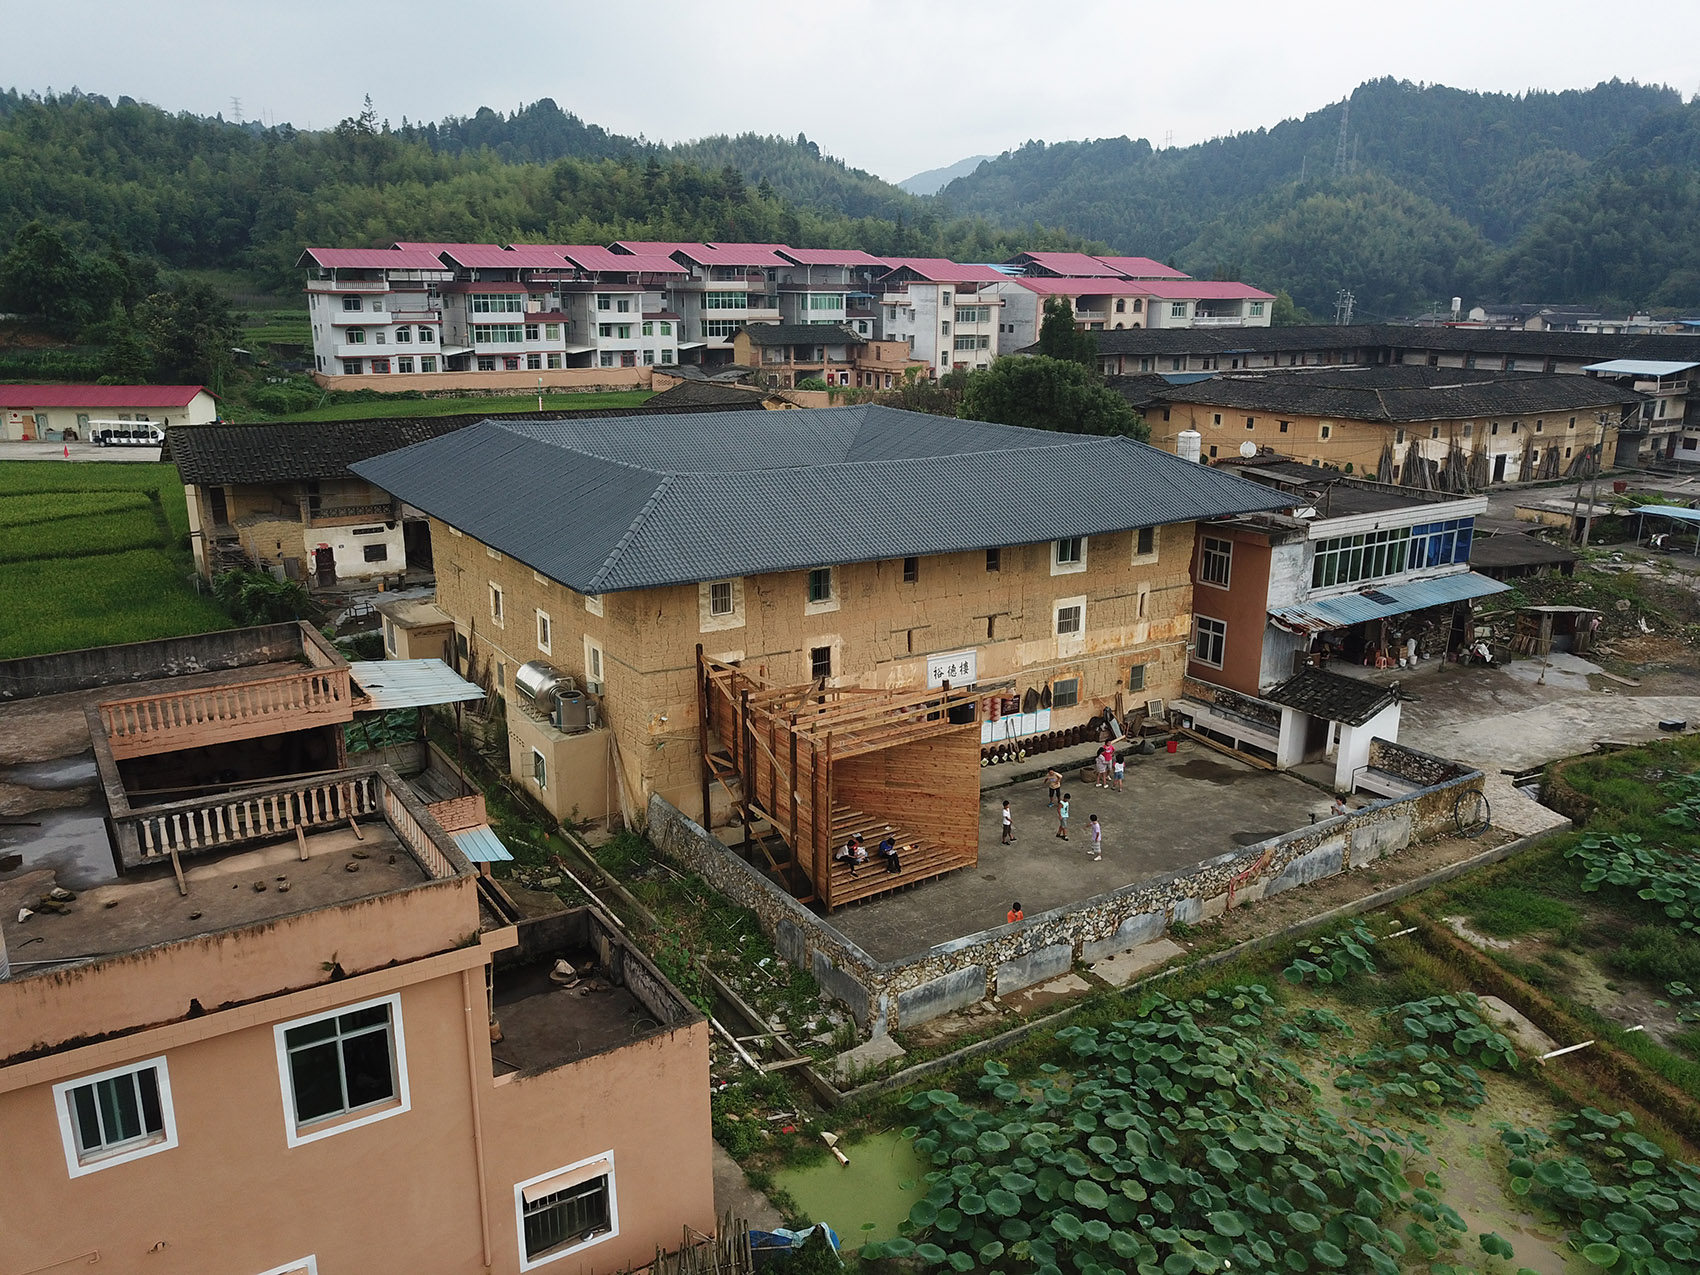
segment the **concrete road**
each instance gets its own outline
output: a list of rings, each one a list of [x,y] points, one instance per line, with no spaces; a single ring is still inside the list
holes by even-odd
[[[68,451],[70,461],[143,462],[158,462],[161,457],[161,447],[132,447],[118,446],[106,447],[84,442],[73,443],[0,441],[0,461],[21,460],[65,463]]]
[[[1700,688],[1689,694],[1688,678],[1669,678],[1670,693],[1656,693],[1662,686],[1649,677],[1641,687],[1626,687],[1599,677],[1599,666],[1559,653],[1541,682],[1541,660],[1518,661],[1507,670],[1447,665],[1406,684],[1417,699],[1404,704],[1398,741],[1421,750],[1472,763],[1493,775],[1502,769],[1519,770],[1590,750],[1597,740],[1640,740],[1658,737],[1660,719],[1686,719],[1700,726]]]

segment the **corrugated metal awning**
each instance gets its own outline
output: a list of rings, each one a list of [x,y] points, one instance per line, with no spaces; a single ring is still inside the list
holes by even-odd
[[[1642,505],[1629,512],[1639,516],[1655,515],[1692,523],[1700,523],[1700,510],[1674,506],[1654,505]]]
[[[1700,366],[1697,362],[1632,359],[1616,359],[1587,365],[1582,370],[1587,372],[1658,377],[1673,376]]]
[[[1434,579],[1384,584],[1356,593],[1311,600],[1301,604],[1271,610],[1268,617],[1282,628],[1301,633],[1312,633],[1506,591],[1510,586],[1473,571]]]
[[[439,659],[417,659],[364,662],[351,662],[350,677],[366,698],[364,702],[357,701],[354,706],[356,712],[380,711],[468,701],[485,698],[483,689],[459,676]]]
[[[512,861],[513,857],[488,824],[482,824],[450,834],[456,845],[471,863],[482,863]]]

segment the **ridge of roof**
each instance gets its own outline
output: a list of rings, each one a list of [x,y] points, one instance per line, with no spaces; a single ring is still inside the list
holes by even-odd
[[[602,585],[619,562],[621,557],[650,517],[658,510],[677,478],[676,473],[668,473],[662,476],[659,483],[605,559],[603,565],[590,582],[593,587]],[[592,593],[600,590],[592,588]]]

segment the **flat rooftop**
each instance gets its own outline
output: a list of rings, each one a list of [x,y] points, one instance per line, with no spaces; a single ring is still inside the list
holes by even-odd
[[[1081,782],[1078,760],[1063,770],[1065,791],[1072,793],[1069,841],[1057,839],[1055,812],[1048,809],[1042,777],[983,791],[978,865],[838,911],[823,920],[881,962],[911,956],[932,947],[1003,923],[1011,902],[1019,899],[1028,917],[1144,881],[1178,874],[1197,864],[1305,825],[1328,811],[1330,795],[1288,774],[1257,768],[1190,740],[1182,740],[1177,754],[1128,755],[1124,788],[1120,793]],[[1096,813],[1104,829],[1103,860],[1090,860],[1090,815]],[[1016,844],[1001,845],[1001,801],[1011,800]],[[1046,764],[1043,754],[1028,764]]]
[[[86,710],[103,701],[210,686],[227,686],[301,671],[301,665],[293,661],[274,661],[244,667],[112,685],[0,703],[0,819],[14,822],[0,823],[0,890],[20,875],[51,868],[63,888],[81,890],[118,881],[104,821],[109,811],[94,758]],[[4,869],[11,856],[21,856],[16,868]]]
[[[559,950],[552,959],[496,970],[493,976],[493,1006],[503,1039],[491,1044],[494,1075],[543,1070],[626,1044],[638,1036],[660,1030],[662,1025],[628,988],[610,983],[604,970],[594,970],[573,987],[562,986],[549,978],[556,958],[564,958],[580,969],[596,961],[593,948]]]
[[[105,957],[391,893],[431,879],[381,820],[368,820],[361,825],[362,840],[347,826],[306,835],[308,859],[300,861],[295,840],[184,860],[188,895],[180,895],[169,863],[153,866],[79,890],[50,865],[22,867],[0,875],[0,922],[17,977],[56,963]],[[40,898],[57,883],[77,893],[64,914],[42,908]],[[17,920],[19,908],[39,909],[23,923]]]

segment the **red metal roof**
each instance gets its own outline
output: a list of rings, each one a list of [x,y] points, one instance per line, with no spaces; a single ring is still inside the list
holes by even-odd
[[[957,263],[941,258],[890,258],[885,261],[894,271],[909,270],[920,279],[933,282],[1001,282],[1011,277],[987,265]]]
[[[636,272],[684,275],[687,269],[665,254],[641,253],[621,254],[604,247],[591,245],[560,245],[553,248],[571,263],[584,270],[604,272]]]
[[[705,244],[698,242],[628,241],[616,241],[611,247],[636,255],[656,255],[669,256],[676,251],[685,250],[699,250],[705,248]]]
[[[306,248],[298,260],[297,267],[303,266],[310,260],[325,269],[377,269],[444,270],[444,265],[435,253],[417,244],[388,249]]]
[[[1242,283],[1226,281],[1185,280],[1147,280],[1130,283],[1127,290],[1163,299],[1178,300],[1220,300],[1233,299],[1274,300],[1273,295]]]
[[[1121,295],[1130,296],[1147,292],[1145,284],[1117,277],[1076,278],[1022,277],[1010,281],[1040,295],[1086,296]]]
[[[782,247],[777,250],[780,255],[799,265],[819,265],[828,267],[889,266],[885,260],[858,249],[803,249]]]
[[[1073,277],[1093,277],[1112,276],[1120,273],[1101,259],[1077,252],[1028,252],[1011,259],[1007,264],[1018,265],[1025,260],[1058,275]]]
[[[1148,257],[1132,256],[1102,256],[1095,259],[1114,271],[1130,278],[1143,279],[1184,279],[1190,277],[1181,272]]]
[[[463,268],[476,269],[562,269],[565,263],[558,252],[532,245],[520,245],[503,248],[492,245],[471,245],[446,248],[442,255]]]
[[[702,265],[739,267],[779,267],[791,264],[778,256],[773,249],[759,245],[726,244],[717,246],[704,245],[680,248],[673,254]]]
[[[185,408],[200,392],[217,397],[200,385],[139,386],[132,385],[53,384],[49,385],[0,385],[0,408]]]

